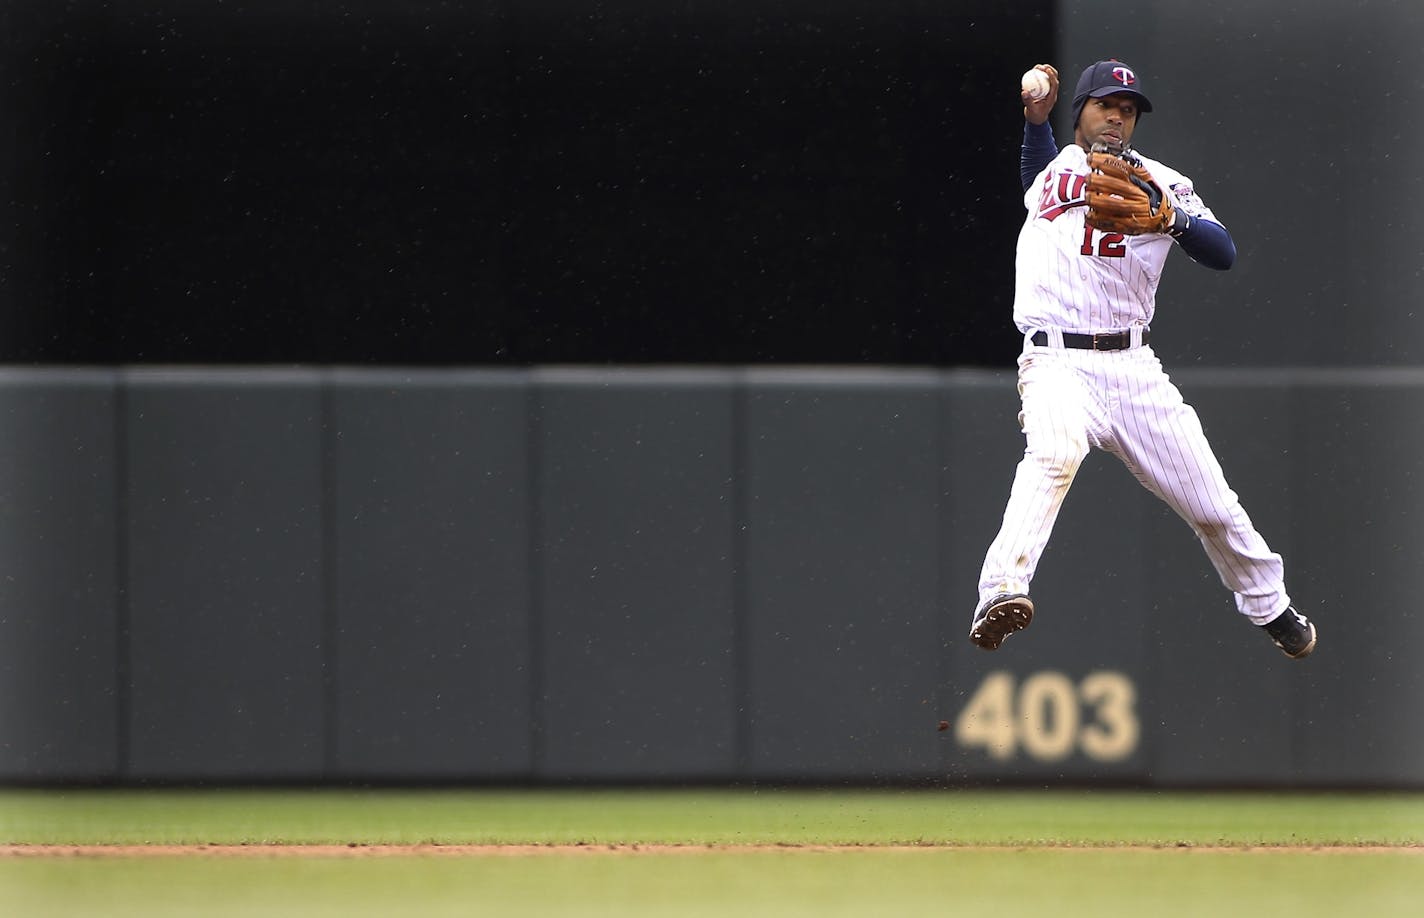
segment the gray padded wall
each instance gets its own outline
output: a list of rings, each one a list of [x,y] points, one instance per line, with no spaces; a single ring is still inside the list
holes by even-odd
[[[0,372],[0,779],[98,779],[117,772],[120,752],[119,718],[124,700],[118,691],[119,620],[113,606],[119,583],[113,373],[100,371],[47,372],[7,369]]]
[[[1407,653],[1421,629],[1410,610],[1424,579],[1417,511],[1424,466],[1424,370],[1184,371],[1176,374],[1253,520],[1286,560],[1290,591],[1321,626],[1322,648],[1306,663],[1288,662],[1239,616],[1190,531],[1105,454],[1094,453],[1080,472],[1032,588],[1040,611],[1033,628],[993,655],[967,643],[979,564],[996,530],[1022,444],[1012,373],[853,370],[197,371],[13,373],[0,379],[0,420],[9,432],[0,483],[9,571],[0,590],[1,780],[865,781],[935,779],[970,782],[1140,781],[1155,785],[1417,785],[1424,781],[1424,682]]]
[[[859,371],[766,371],[750,372],[744,422],[748,709],[747,775],[802,780],[855,777],[877,779],[937,776],[941,771],[931,703],[937,689],[941,638],[937,599],[940,575],[937,553],[940,478],[939,377],[930,373]]]
[[[727,776],[738,766],[738,679],[734,533],[734,391],[731,374],[711,371],[583,371],[571,369],[536,372],[537,402],[532,415],[536,452],[535,565],[540,673],[534,711],[541,726],[535,775],[553,779],[691,779]]]
[[[326,702],[334,731],[333,772],[343,778],[510,778],[528,774],[532,767],[529,584],[529,465],[526,439],[527,375],[511,371],[338,372],[330,378],[330,426],[327,442],[331,509],[327,551],[332,560],[332,603],[336,612],[335,677]]]
[[[1290,473],[1295,501],[1292,522],[1296,534],[1294,591],[1320,613],[1322,633],[1318,664],[1300,672],[1291,712],[1301,729],[1294,750],[1302,779],[1337,780],[1342,776],[1387,784],[1424,778],[1424,674],[1413,651],[1424,641],[1424,621],[1417,608],[1424,591],[1424,525],[1420,510],[1424,495],[1424,370],[1337,371],[1296,389]]]
[[[324,684],[327,640],[323,546],[322,393],[316,372],[151,371],[125,373],[126,407],[120,419],[125,431],[129,647],[132,684],[126,778],[138,779],[275,780],[319,778],[325,762]]]
[[[1402,366],[1424,362],[1424,337],[1399,332],[1416,327],[1421,256],[1418,241],[1424,234],[1424,188],[1407,155],[1424,145],[1424,119],[1400,116],[1424,105],[1424,84],[1413,75],[1419,47],[1424,43],[1424,4],[1394,0],[1290,4],[1260,0],[1144,0],[1123,16],[1123,4],[1109,0],[1058,0],[1059,66],[1067,89],[1054,118],[1059,143],[1072,142],[1070,95],[1081,69],[1099,58],[1116,57],[1138,67],[1155,109],[1140,122],[1134,146],[1186,173],[1233,234],[1239,251],[1238,264],[1226,275],[1200,268],[1179,253],[1170,258],[1159,295],[1154,345],[1169,366]],[[1032,60],[1004,64],[1005,106],[1017,105],[1013,80]]]

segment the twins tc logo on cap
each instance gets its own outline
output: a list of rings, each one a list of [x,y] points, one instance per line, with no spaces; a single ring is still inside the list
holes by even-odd
[[[1115,58],[1096,61],[1082,72],[1073,99],[1074,124],[1076,125],[1084,104],[1088,98],[1098,98],[1117,93],[1129,93],[1135,96],[1139,113],[1152,112],[1152,106],[1143,92],[1141,80],[1135,69],[1124,62]]]

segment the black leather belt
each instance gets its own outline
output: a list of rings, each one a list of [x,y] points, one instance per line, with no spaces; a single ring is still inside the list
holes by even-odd
[[[1105,351],[1128,349],[1132,346],[1130,331],[1090,334],[1070,333],[1066,332],[1062,335],[1064,346],[1069,348],[1086,349]],[[1046,346],[1049,342],[1049,334],[1043,330],[1034,334],[1031,340],[1035,345]],[[1141,334],[1141,344],[1146,345],[1149,341],[1149,331],[1145,328]]]

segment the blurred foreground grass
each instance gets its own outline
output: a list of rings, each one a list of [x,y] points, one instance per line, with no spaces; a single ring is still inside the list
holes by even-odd
[[[1424,889],[1424,794],[1305,794],[914,790],[828,791],[766,789],[674,791],[0,791],[0,843],[59,844],[305,843],[414,844],[858,845],[839,850],[691,848],[673,852],[571,851],[477,856],[295,857],[290,855],[97,857],[0,857],[0,915],[211,916],[525,915],[846,916],[919,914],[1037,916],[1284,914],[1299,918],[1355,913],[1376,916],[1417,915]]]

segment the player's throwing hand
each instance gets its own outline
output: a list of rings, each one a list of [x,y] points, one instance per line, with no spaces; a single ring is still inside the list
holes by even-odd
[[[1031,124],[1040,125],[1046,122],[1058,98],[1059,78],[1056,68],[1049,64],[1038,64],[1031,70],[1040,72],[1047,77],[1048,85],[1047,94],[1035,100],[1027,86],[1028,80],[1024,81],[1025,85],[1021,89],[1021,99],[1023,103],[1025,119]]]

